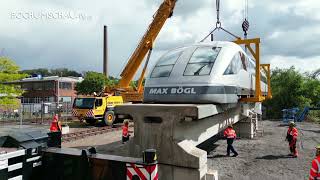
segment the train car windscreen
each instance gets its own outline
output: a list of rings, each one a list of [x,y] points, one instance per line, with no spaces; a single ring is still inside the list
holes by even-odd
[[[151,78],[168,77],[169,77],[172,70],[175,64],[181,55],[183,51],[186,48],[181,48],[170,52],[160,58],[158,62],[154,68],[151,74]]]
[[[215,61],[219,53],[221,48],[219,47],[200,47],[196,49],[189,61],[184,72],[184,76],[195,76],[208,75],[210,74]]]

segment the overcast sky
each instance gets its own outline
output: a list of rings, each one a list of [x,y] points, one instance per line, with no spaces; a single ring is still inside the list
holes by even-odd
[[[109,25],[109,63],[109,71],[111,75],[118,76],[151,21],[152,16],[163,0],[92,0],[88,1],[64,0],[1,0],[0,13],[0,55],[10,56],[22,69],[41,68],[56,68],[65,67],[79,71],[102,71],[103,25]],[[308,71],[320,68],[320,1],[316,0],[249,0],[249,20],[250,24],[249,37],[260,37],[262,42],[261,46],[262,50],[261,55],[263,63],[271,63],[271,67],[289,67],[293,65],[301,71]],[[203,38],[215,25],[216,18],[215,7],[215,0],[178,0],[173,17],[167,21],[155,43],[155,49],[151,59],[151,65],[167,50],[174,47],[197,42]],[[236,34],[242,35],[241,25],[243,17],[244,0],[221,0],[221,19],[223,27]]]

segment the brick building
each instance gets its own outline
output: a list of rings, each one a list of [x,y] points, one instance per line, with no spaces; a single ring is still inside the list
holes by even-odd
[[[25,91],[22,96],[21,103],[39,103],[43,102],[46,103],[57,102],[59,98],[59,102],[65,102],[72,103],[76,95],[75,86],[77,82],[81,82],[83,80],[82,77],[64,77],[53,76],[49,77],[37,78],[39,77],[26,78],[19,81],[15,81],[10,83],[21,85],[21,88]]]

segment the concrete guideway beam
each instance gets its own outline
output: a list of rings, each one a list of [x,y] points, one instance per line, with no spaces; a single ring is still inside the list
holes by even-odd
[[[156,149],[159,163],[159,172],[163,179],[171,179],[177,175],[193,169],[192,173],[188,175],[201,179],[207,172],[207,153],[196,146],[222,131],[230,124],[234,124],[241,120],[244,109],[241,104],[225,105],[217,105],[207,104],[203,105],[185,104],[133,104],[131,105],[116,106],[115,110],[117,114],[127,114],[133,117],[134,124],[134,138],[129,143],[129,156],[140,157],[143,150],[150,148]],[[170,172],[168,176],[166,175],[169,167],[174,168]],[[167,169],[166,171],[162,171],[162,169]]]

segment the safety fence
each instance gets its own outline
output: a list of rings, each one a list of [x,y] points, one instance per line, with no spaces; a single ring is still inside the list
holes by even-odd
[[[1,107],[0,105],[0,123],[3,122],[11,122],[24,123],[31,122],[42,123],[45,121],[52,119],[53,115],[57,113],[61,115],[64,119],[67,119],[72,117],[72,103],[70,102],[60,102],[59,104],[57,103],[21,103],[18,107],[16,106],[11,106]]]

